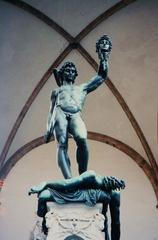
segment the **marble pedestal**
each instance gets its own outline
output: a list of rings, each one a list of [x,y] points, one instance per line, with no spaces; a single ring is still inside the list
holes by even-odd
[[[48,201],[47,206],[48,211],[45,217],[46,219],[46,225],[48,229],[48,231],[47,240],[64,240],[71,239],[75,240],[79,239],[90,240],[88,239],[94,240],[99,239],[97,240],[101,240],[105,239],[104,232],[101,231],[104,229],[104,217],[101,213],[102,208],[102,204],[98,204],[94,207],[89,207],[84,204],[66,204],[60,205],[56,203],[51,202],[49,203]]]

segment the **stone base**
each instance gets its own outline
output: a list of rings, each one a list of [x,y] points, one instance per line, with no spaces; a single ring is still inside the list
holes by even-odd
[[[29,240],[46,240],[47,236],[43,233],[42,226],[42,218],[37,218],[36,222],[31,232],[30,231],[30,235]]]
[[[94,240],[99,239],[97,240],[101,240],[105,239],[104,233],[102,231],[104,228],[104,217],[101,213],[102,209],[102,204],[98,204],[94,207],[89,207],[84,204],[68,204],[60,205],[56,203],[51,202],[49,203],[48,201],[47,206],[48,211],[45,217],[46,219],[46,225],[48,229],[48,231],[47,240],[64,240],[71,239],[75,240],[79,239],[90,240],[88,239]]]

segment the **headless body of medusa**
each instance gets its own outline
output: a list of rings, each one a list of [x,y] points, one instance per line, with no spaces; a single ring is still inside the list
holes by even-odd
[[[70,160],[68,154],[68,134],[72,135],[76,143],[77,147],[76,157],[77,159],[79,175],[87,170],[88,160],[88,155],[89,155],[87,143],[87,131],[84,123],[82,119],[81,113],[87,94],[93,91],[103,83],[107,78],[107,73],[108,69],[107,62],[108,57],[111,47],[109,51],[109,39],[107,39],[103,36],[99,41],[99,46],[97,51],[100,59],[100,63],[99,67],[98,74],[86,83],[77,86],[73,84],[77,75],[77,71],[75,65],[71,62],[67,62],[63,65],[59,71],[54,68],[54,74],[58,83],[59,87],[53,91],[52,90],[50,108],[47,125],[47,132],[45,136],[45,142],[49,142],[50,138],[53,133],[58,144],[58,148],[57,153],[58,164],[65,178],[67,179],[72,177],[71,172],[70,164]],[[101,52],[102,49],[106,49],[106,53]]]
[[[29,195],[34,194],[38,194],[38,209],[37,213],[39,217],[44,217],[47,212],[47,202],[54,202],[63,203],[77,202],[81,202],[91,206],[97,203],[103,203],[103,212],[102,212],[105,217],[105,240],[109,240],[107,221],[107,216],[106,216],[108,204],[109,204],[111,217],[111,240],[120,240],[120,195],[119,191],[114,191],[116,190],[125,189],[125,184],[123,180],[119,180],[114,177],[109,177],[97,175],[94,171],[86,171],[86,172],[77,177],[74,177],[70,179],[55,180],[41,183],[40,185],[32,187],[29,192]]]

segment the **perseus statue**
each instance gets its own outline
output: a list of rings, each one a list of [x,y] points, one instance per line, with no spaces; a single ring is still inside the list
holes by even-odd
[[[68,134],[72,135],[76,143],[77,147],[76,157],[77,159],[79,175],[88,170],[87,169],[88,163],[88,156],[89,154],[87,142],[87,131],[81,115],[82,110],[87,94],[88,94],[96,89],[107,79],[108,71],[108,60],[112,47],[111,39],[107,35],[103,35],[96,44],[96,51],[98,55],[100,61],[98,71],[96,75],[86,83],[79,85],[75,85],[75,80],[78,74],[74,63],[70,62],[65,62],[63,66],[59,69],[61,70],[54,69],[54,75],[57,83],[59,87],[57,89],[53,90],[51,94],[50,107],[47,124],[47,131],[45,137],[45,142],[48,143],[53,134],[58,144],[57,151],[57,156],[58,164],[63,174],[64,178],[68,179],[72,177],[70,164],[70,160],[68,154]]]

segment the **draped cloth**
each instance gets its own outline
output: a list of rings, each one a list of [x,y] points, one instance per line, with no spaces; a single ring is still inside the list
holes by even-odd
[[[103,191],[99,189],[91,189],[81,190],[81,189],[71,192],[60,192],[53,189],[49,189],[48,187],[48,189],[50,192],[53,202],[55,202],[61,204],[69,203],[73,203],[77,202],[84,203],[89,206],[94,206],[99,202],[107,202],[107,204],[110,200],[110,193]]]

